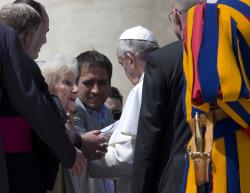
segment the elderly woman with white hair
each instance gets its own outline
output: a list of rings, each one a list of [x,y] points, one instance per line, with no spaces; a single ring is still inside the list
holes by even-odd
[[[43,75],[48,85],[50,93],[54,99],[58,107],[58,111],[63,119],[68,130],[68,134],[72,143],[76,146],[82,150],[83,149],[83,153],[86,157],[91,156],[92,159],[98,159],[104,155],[106,150],[106,145],[102,143],[106,142],[106,140],[104,137],[99,135],[100,132],[94,130],[81,135],[78,134],[74,128],[72,120],[75,109],[75,104],[77,89],[75,82],[78,73],[75,58],[67,57],[61,54],[58,54],[50,60],[45,62],[41,62],[40,67]],[[89,191],[88,181],[86,169],[81,176],[73,175],[72,171],[64,168],[60,168],[56,182],[52,193],[84,193]],[[85,164],[84,169],[87,165]],[[80,144],[78,143],[80,139]]]
[[[53,58],[45,63],[40,65],[41,70],[46,82],[48,83],[49,91],[56,103],[58,108],[58,111],[65,122],[68,130],[68,134],[72,143],[74,143],[76,135],[74,131],[71,119],[75,110],[75,103],[77,88],[75,84],[77,73],[76,63],[75,63],[73,58],[68,57],[61,55],[63,54],[58,54]],[[54,188],[52,192],[55,193],[63,192],[67,193],[72,193],[76,192],[72,180],[75,177],[72,175],[72,171],[65,168],[60,167],[58,172],[57,177]]]
[[[75,84],[75,82],[77,74],[77,70],[76,65],[73,58],[63,56],[62,54],[59,54],[55,56],[55,57],[41,65],[40,66],[43,75],[48,85],[50,94],[52,95],[58,106],[60,110],[61,117],[66,121],[67,119],[67,124],[65,125],[69,128],[68,129],[72,126],[68,124],[70,123],[70,118],[73,114],[75,110],[75,106],[74,105],[76,97],[77,88]],[[74,140],[74,136],[71,132],[70,136],[72,143]]]

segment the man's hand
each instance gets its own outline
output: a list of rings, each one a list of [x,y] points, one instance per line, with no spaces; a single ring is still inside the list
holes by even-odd
[[[82,139],[82,148],[81,148],[86,158],[90,160],[94,160],[99,159],[104,156],[107,151],[107,142],[105,138],[101,135],[99,134],[102,133],[98,130],[94,130],[81,135]]]
[[[102,143],[104,144],[100,144],[98,147],[98,148],[95,153],[91,154],[90,154],[88,159],[90,160],[94,160],[101,159],[104,155],[105,157],[105,155],[107,151],[108,144],[106,143]]]
[[[86,160],[81,150],[80,150],[76,148],[76,156],[74,164],[72,168],[73,175],[79,176],[83,173],[84,167],[86,163]]]

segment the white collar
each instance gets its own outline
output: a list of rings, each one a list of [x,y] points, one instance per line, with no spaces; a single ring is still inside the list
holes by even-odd
[[[144,71],[139,80],[140,83],[143,79],[144,77]]]
[[[207,0],[207,3],[210,4],[216,4],[218,0]]]

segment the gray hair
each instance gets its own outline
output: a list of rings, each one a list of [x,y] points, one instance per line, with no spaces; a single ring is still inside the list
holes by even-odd
[[[47,84],[48,84],[49,90],[50,92],[53,91],[55,85],[59,80],[61,78],[68,74],[73,74],[75,78],[77,77],[78,73],[76,60],[72,57],[67,56],[60,53],[60,54],[55,55],[55,56],[47,61],[43,61],[39,66]]]
[[[157,42],[154,42],[143,40],[130,39],[128,40],[122,39],[121,41],[120,39],[117,48],[117,53],[118,57],[124,57],[128,51],[129,52],[139,56],[141,58],[139,59],[145,60],[148,55],[153,51],[159,48],[159,46]]]
[[[1,8],[0,13],[0,22],[13,28],[17,31],[18,35],[20,35],[27,32],[36,31],[41,24],[42,23],[41,18],[38,12],[34,9],[28,5],[20,3],[15,4],[7,5],[6,5]]]

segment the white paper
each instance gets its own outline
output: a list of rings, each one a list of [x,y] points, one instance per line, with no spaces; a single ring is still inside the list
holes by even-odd
[[[119,120],[114,123],[102,129],[101,130],[101,135],[103,135],[108,141],[110,137],[113,133],[117,126],[119,122]]]

